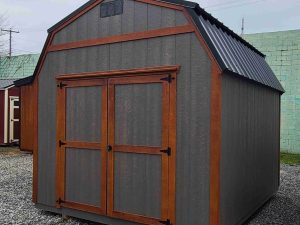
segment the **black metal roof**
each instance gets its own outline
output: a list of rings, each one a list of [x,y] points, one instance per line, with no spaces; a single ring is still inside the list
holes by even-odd
[[[199,31],[207,43],[218,63],[223,72],[229,72],[269,87],[283,93],[284,89],[267,63],[264,58],[266,56],[218,20],[208,13],[196,3],[194,2],[179,0],[161,0],[161,1],[185,7],[193,19],[196,26],[198,27]],[[97,1],[98,0],[91,0],[60,21],[49,29],[48,32],[50,33],[60,26],[62,24],[84,9]],[[33,79],[29,79],[28,82],[32,82]],[[37,69],[35,70],[34,76],[36,75]]]
[[[34,76],[30,76],[20,79],[16,80],[13,82],[15,86],[19,87],[30,83],[34,80]]]

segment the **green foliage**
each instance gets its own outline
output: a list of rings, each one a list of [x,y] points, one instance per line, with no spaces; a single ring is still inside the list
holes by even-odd
[[[281,163],[292,165],[300,165],[300,154],[295,154],[285,153],[281,153],[280,158]]]

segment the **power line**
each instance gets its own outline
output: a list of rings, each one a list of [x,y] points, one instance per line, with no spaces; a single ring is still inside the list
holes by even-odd
[[[8,32],[9,34],[9,57],[11,57],[12,53],[12,33],[21,33],[18,31],[12,30],[12,28],[8,29],[10,30],[2,29],[0,30],[3,32]]]

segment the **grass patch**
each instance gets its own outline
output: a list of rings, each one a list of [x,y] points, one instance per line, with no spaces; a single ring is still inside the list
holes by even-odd
[[[300,154],[283,153],[282,153],[280,155],[280,159],[281,163],[292,165],[300,165]]]

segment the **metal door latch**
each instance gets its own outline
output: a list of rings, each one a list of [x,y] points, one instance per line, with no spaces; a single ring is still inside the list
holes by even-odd
[[[107,146],[107,150],[108,152],[112,151],[112,146],[110,145]]]

